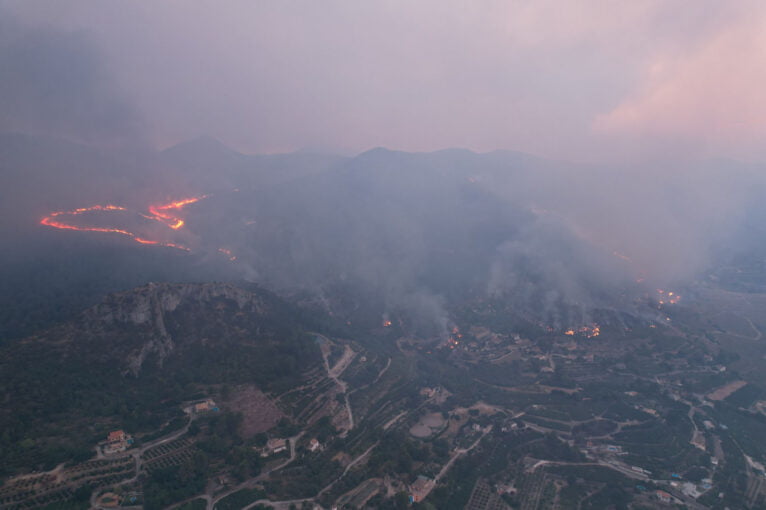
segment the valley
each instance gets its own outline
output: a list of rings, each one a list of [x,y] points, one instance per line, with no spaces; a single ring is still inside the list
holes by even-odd
[[[399,508],[402,504],[425,508],[536,508],[598,507],[599,498],[623,499],[630,508],[677,503],[692,508],[720,508],[735,501],[757,501],[763,445],[755,439],[764,425],[764,392],[758,372],[738,371],[741,356],[718,343],[737,333],[709,324],[721,315],[707,313],[703,299],[670,310],[674,324],[601,325],[599,336],[538,327],[535,337],[522,317],[503,316],[519,322],[516,329],[497,328],[492,306],[475,301],[454,309],[451,334],[422,339],[406,335],[406,321],[360,332],[339,321],[320,332],[308,322],[302,333],[307,359],[297,366],[269,361],[288,347],[276,343],[273,355],[255,349],[260,360],[277,369],[268,379],[248,375],[248,363],[232,372],[218,372],[217,366],[236,366],[228,354],[216,354],[207,376],[193,379],[174,398],[197,395],[204,400],[154,402],[167,421],[133,425],[108,412],[90,417],[92,431],[125,426],[136,440],[125,451],[89,456],[84,444],[83,461],[52,466],[19,460],[16,469],[37,472],[8,477],[0,492],[3,508],[32,508],[51,503],[96,507],[193,508]],[[283,326],[270,315],[281,306],[271,298],[216,284],[176,286],[161,284],[111,297],[73,323],[26,342],[65,342],[67,332],[91,332],[95,341],[115,320],[144,325],[144,343],[126,344],[112,369],[125,386],[144,382],[156,390],[154,362],[164,371],[181,369],[194,359],[194,342],[211,343],[202,328],[189,336],[197,315],[208,323],[236,321],[217,331],[218,345],[229,345],[231,356],[241,357],[245,337],[269,324],[279,332]],[[40,430],[61,437],[74,433],[62,417]],[[766,348],[752,335],[750,349],[766,355]],[[709,301],[717,291],[705,290]]]
[[[766,2],[743,0],[477,2],[409,1],[185,1],[0,0],[0,510],[766,510],[766,98],[761,89],[766,73]]]

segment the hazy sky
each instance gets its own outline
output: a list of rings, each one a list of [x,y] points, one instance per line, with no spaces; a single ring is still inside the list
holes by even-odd
[[[766,160],[766,3],[761,0],[502,1],[404,0],[376,1],[235,1],[56,1],[0,0],[0,28],[17,25],[14,34],[54,32],[92,46],[114,91],[98,94],[100,103],[90,107],[100,119],[124,119],[160,147],[207,133],[244,152],[279,152],[305,148],[354,153],[379,145],[414,152],[461,146],[475,150],[514,149],[551,157],[586,160],[667,155],[723,155],[746,159]],[[25,124],[6,98],[4,127]],[[69,66],[62,56],[61,73],[92,72],[88,66]],[[24,68],[15,90],[28,90]],[[14,46],[14,36],[0,34],[0,44]],[[33,61],[36,53],[25,48],[16,54]],[[125,115],[126,104],[135,105],[135,114]],[[45,75],[42,79],[57,83],[58,78]]]

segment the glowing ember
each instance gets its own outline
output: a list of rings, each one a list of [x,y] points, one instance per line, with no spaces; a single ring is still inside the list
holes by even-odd
[[[108,204],[75,209],[68,211],[60,211],[54,212],[41,219],[40,224],[54,228],[66,230],[111,233],[115,233],[129,237],[139,244],[152,245],[174,248],[186,251],[191,251],[184,246],[171,242],[145,239],[130,231],[119,228],[80,226],[63,220],[64,218],[81,215],[88,212],[109,211],[128,211],[125,207]],[[175,214],[172,214],[168,211],[177,211],[189,204],[194,203],[206,197],[206,196],[194,197],[159,205],[149,206],[149,215],[141,215],[145,218],[162,223],[174,230],[178,230],[184,225],[184,221]]]
[[[586,338],[592,338],[600,335],[600,326],[596,324],[591,325],[593,326],[583,326],[577,329],[573,329],[571,328],[564,331],[564,335],[571,336],[578,334],[586,336]]]
[[[681,297],[680,295],[674,292],[670,291],[666,291],[662,289],[657,289],[657,293],[661,296],[658,302],[660,305],[671,304],[676,304],[680,301]]]
[[[446,346],[450,349],[454,349],[461,343],[455,338],[450,336],[447,340],[446,342]]]
[[[226,256],[227,256],[230,261],[236,261],[237,257],[233,254],[231,250],[224,248],[219,248],[218,251]]]

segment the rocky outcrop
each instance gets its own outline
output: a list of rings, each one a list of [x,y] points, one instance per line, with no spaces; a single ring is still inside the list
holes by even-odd
[[[176,345],[174,339],[166,327],[166,314],[175,311],[181,304],[208,307],[212,301],[222,298],[235,303],[240,310],[260,314],[264,308],[263,300],[257,295],[230,284],[218,283],[192,284],[151,283],[145,286],[126,292],[110,295],[100,304],[86,311],[83,318],[91,331],[100,331],[127,326],[136,326],[143,332],[139,346],[133,348],[124,356],[125,364],[124,373],[137,376],[147,358],[154,353],[160,365],[173,351]]]
[[[233,285],[222,283],[192,284],[151,283],[145,286],[127,292],[110,295],[101,304],[97,305],[86,312],[86,316],[92,320],[108,323],[131,323],[139,325],[156,321],[156,315],[175,310],[183,302],[193,301],[200,303],[209,302],[215,298],[225,298],[237,303],[240,309],[248,307],[257,311],[262,304],[258,296]]]

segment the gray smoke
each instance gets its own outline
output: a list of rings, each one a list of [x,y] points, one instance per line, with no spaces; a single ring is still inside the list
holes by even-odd
[[[2,74],[0,81],[0,132],[21,132],[29,134],[52,136],[85,143],[96,143],[102,145],[122,145],[143,139],[146,135],[141,117],[108,72],[104,57],[87,33],[27,27],[17,21],[9,12],[0,7],[0,67]]]

